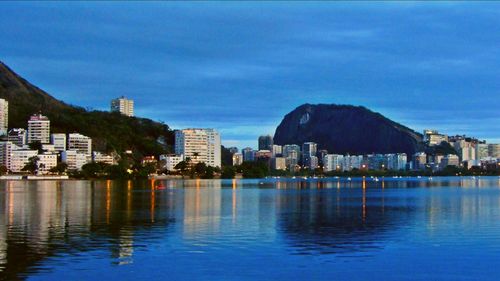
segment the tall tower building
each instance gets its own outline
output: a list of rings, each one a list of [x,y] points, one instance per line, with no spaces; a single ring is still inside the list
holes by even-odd
[[[190,157],[191,163],[197,164],[203,162],[209,166],[216,167],[221,167],[221,141],[219,133],[213,129],[198,129],[190,128],[192,129],[175,130],[175,153],[178,155],[184,155],[185,159]]]
[[[134,101],[130,99],[128,99],[123,96],[122,97],[114,99],[111,102],[111,111],[114,112],[119,112],[124,115],[132,117],[133,115],[134,117]]]
[[[313,142],[307,142],[302,145],[302,159],[303,165],[312,168],[316,168],[318,160],[316,154],[317,156],[317,144]]]
[[[0,99],[0,135],[5,135],[7,134],[8,126],[8,101],[4,100],[5,99]]]
[[[273,137],[269,135],[263,135],[258,137],[258,150],[267,150],[272,151],[273,143]]]
[[[42,144],[46,144],[50,143],[50,122],[47,117],[40,114],[36,114],[31,116],[28,122],[28,130],[27,143],[30,144],[37,141],[41,142]]]

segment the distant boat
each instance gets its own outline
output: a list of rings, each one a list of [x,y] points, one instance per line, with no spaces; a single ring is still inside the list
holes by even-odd
[[[351,177],[348,177],[347,180],[350,181],[352,180]]]
[[[159,190],[164,190],[166,187],[164,185],[160,184],[156,186],[156,189]]]

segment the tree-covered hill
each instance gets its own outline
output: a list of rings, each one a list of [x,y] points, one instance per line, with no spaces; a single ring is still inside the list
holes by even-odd
[[[139,157],[145,155],[156,155],[170,151],[173,143],[173,132],[167,125],[143,118],[129,117],[116,113],[97,111],[88,111],[80,107],[70,105],[56,99],[47,93],[33,85],[18,75],[0,61],[0,97],[9,102],[9,128],[26,128],[28,119],[32,114],[40,112],[44,115],[48,116],[51,122],[51,132],[57,133],[62,132],[67,133],[78,132],[92,138],[94,150],[121,153],[126,150],[131,150]]]

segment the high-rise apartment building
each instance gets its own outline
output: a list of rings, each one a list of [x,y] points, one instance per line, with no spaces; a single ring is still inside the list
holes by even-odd
[[[0,135],[6,135],[8,130],[8,101],[4,100],[5,99],[0,99]]]
[[[317,151],[317,144],[313,142],[307,142],[302,145],[302,162],[303,166],[313,169],[316,168],[317,164],[317,158],[312,157],[316,157]]]
[[[51,134],[51,144],[55,145],[54,146],[54,150],[59,151],[65,151],[67,146],[67,141],[66,134],[62,133],[53,133],[55,134]]]
[[[3,141],[1,142],[0,143],[0,165],[4,166],[9,170],[11,166],[11,158],[12,150],[16,149],[16,145],[9,141]]]
[[[8,138],[8,141],[12,142],[12,143],[21,148],[25,146],[27,141],[27,133],[25,129],[21,128],[14,128],[10,130],[9,130],[7,138]]]
[[[247,147],[242,149],[242,153],[243,161],[247,162],[250,161],[254,161],[255,159],[255,152],[251,147]]]
[[[258,137],[258,150],[267,150],[272,151],[273,141],[273,137],[269,135],[263,135]]]
[[[92,152],[92,141],[90,137],[85,136],[78,133],[70,133],[72,134],[68,134],[67,145],[67,149],[70,150],[74,150],[78,152],[79,153],[84,154],[90,156]]]
[[[28,125],[27,144],[30,144],[34,142],[38,141],[43,144],[47,144],[50,143],[50,121],[47,117],[40,114],[32,115],[28,121]]]
[[[185,159],[189,158],[192,164],[194,164],[202,162],[213,167],[221,167],[221,142],[220,135],[215,129],[201,129],[192,128],[175,131],[175,153],[179,155],[183,154]]]
[[[130,117],[134,116],[134,101],[130,99],[128,99],[123,96],[122,97],[114,99],[111,102],[111,111],[114,112],[118,112],[122,114]]]

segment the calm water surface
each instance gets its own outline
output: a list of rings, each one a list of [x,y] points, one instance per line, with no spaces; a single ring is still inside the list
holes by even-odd
[[[8,181],[0,182],[0,278],[10,280],[24,279],[33,280],[148,280],[469,280],[500,280],[500,177],[455,177],[427,179],[344,180],[338,179],[306,180],[177,180],[158,182],[64,181]],[[166,189],[154,188],[161,183]]]

